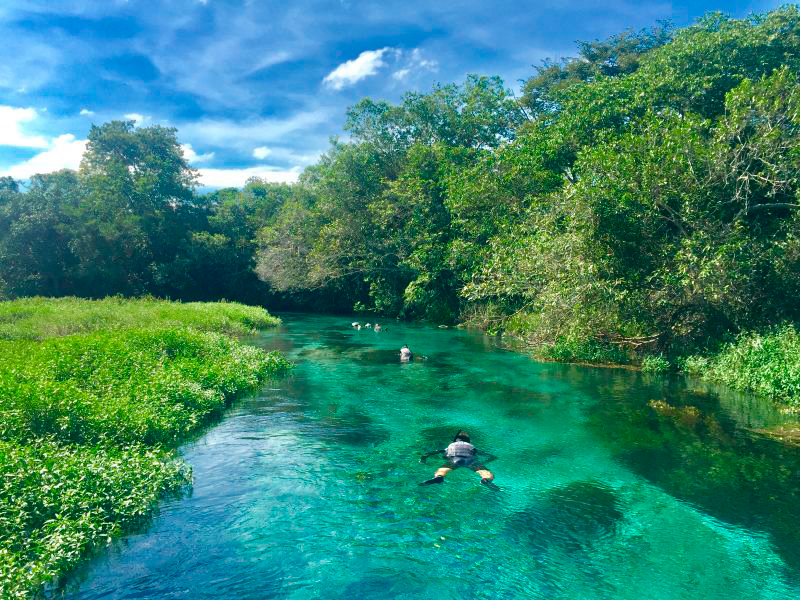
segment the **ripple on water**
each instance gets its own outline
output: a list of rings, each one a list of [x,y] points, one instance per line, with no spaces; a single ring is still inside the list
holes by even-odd
[[[569,551],[588,550],[595,542],[613,537],[618,524],[624,516],[620,501],[615,491],[609,487],[597,481],[574,481],[562,486],[555,487],[545,492],[540,499],[512,515],[508,520],[510,528],[535,550],[541,550],[554,545]]]
[[[333,444],[343,444],[351,446],[376,446],[389,440],[391,436],[387,428],[376,423],[366,414],[355,409],[351,408],[343,412],[327,415],[314,424],[309,426],[320,440]]]
[[[696,404],[701,417],[689,423],[655,411],[648,402],[655,397],[676,408],[695,401],[629,372],[536,364],[523,355],[498,350],[495,340],[463,332],[397,324],[382,333],[355,330],[329,317],[289,316],[280,335],[290,338],[297,367],[289,376],[270,382],[258,397],[240,400],[219,424],[180,452],[194,469],[195,492],[166,506],[147,534],[126,539],[125,550],[102,559],[74,597],[116,599],[209,598],[310,600],[320,598],[447,600],[454,599],[721,600],[794,600],[800,596],[795,582],[799,488],[795,478],[800,460],[768,441],[757,442],[734,421],[720,416],[714,396]],[[418,465],[420,453],[446,446],[463,427],[477,445],[500,457],[491,466],[501,490],[493,493],[468,469],[455,470],[441,486],[417,486],[437,464]],[[429,360],[401,365],[396,350],[405,342]],[[735,526],[714,520],[725,517]]]

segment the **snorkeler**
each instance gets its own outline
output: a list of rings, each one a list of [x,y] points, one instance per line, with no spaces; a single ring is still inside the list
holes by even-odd
[[[420,458],[420,463],[425,464],[427,458],[437,454],[444,454],[446,461],[435,473],[434,477],[418,484],[423,485],[443,483],[445,477],[449,472],[462,466],[468,467],[481,476],[481,483],[495,491],[500,489],[493,482],[494,476],[476,456],[480,454],[489,457],[484,462],[490,462],[498,458],[487,452],[481,451],[471,444],[469,435],[464,431],[459,431],[455,436],[452,443],[445,449],[437,450],[427,453]]]

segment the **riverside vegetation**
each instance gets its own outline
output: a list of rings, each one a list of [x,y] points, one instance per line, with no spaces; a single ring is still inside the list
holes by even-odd
[[[196,174],[183,157],[174,129],[116,121],[92,127],[80,170],[35,176],[24,191],[11,179],[0,181],[0,287],[9,298],[38,294],[90,296],[152,294],[190,300],[231,299],[253,303],[346,312],[358,310],[387,316],[447,323],[463,322],[523,338],[539,357],[561,361],[640,364],[649,371],[684,369],[793,403],[792,384],[764,384],[770,373],[786,373],[781,382],[797,380],[796,361],[777,363],[778,355],[747,351],[757,339],[767,348],[790,348],[800,316],[800,198],[800,12],[792,6],[738,20],[714,12],[684,30],[663,25],[579,44],[576,57],[534,67],[518,98],[497,77],[470,75],[463,84],[438,85],[428,93],[409,92],[396,104],[365,97],[347,112],[348,142],[334,140],[329,150],[291,186],[252,179],[243,188],[196,194]],[[763,376],[737,376],[743,369]]]
[[[94,551],[121,534],[144,525],[153,513],[158,499],[191,483],[190,468],[175,458],[174,447],[218,415],[236,397],[256,387],[266,378],[290,366],[279,353],[268,353],[237,341],[233,336],[280,323],[263,309],[231,303],[175,303],[151,299],[127,300],[115,297],[100,301],[32,298],[0,303],[0,531],[0,597],[25,598],[40,594]]]

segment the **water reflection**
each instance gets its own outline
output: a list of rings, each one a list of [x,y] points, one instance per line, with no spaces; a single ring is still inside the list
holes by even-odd
[[[767,438],[755,436],[739,425],[742,421],[755,422],[753,416],[735,418],[723,407],[718,395],[705,390],[699,393],[680,385],[666,385],[646,401],[631,388],[610,390],[604,395],[612,400],[594,404],[589,411],[589,423],[605,442],[620,462],[675,497],[690,502],[708,514],[735,525],[758,529],[769,533],[776,548],[788,565],[800,573],[800,522],[797,518],[797,507],[800,500],[800,451]]]

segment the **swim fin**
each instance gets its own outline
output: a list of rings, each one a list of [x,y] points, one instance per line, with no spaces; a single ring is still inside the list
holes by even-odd
[[[418,485],[439,484],[444,482],[444,476],[439,475],[427,480],[422,482]]]
[[[492,480],[487,479],[483,478],[481,481],[481,483],[490,489],[494,491],[498,491],[501,489],[496,485],[494,484]]]

